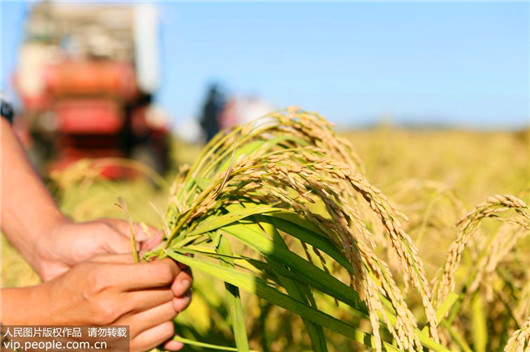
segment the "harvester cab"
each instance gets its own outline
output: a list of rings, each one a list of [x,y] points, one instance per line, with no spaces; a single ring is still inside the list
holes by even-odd
[[[168,131],[164,114],[153,106],[153,97],[158,87],[157,28],[157,12],[153,5],[146,4],[128,5],[114,5],[44,2],[35,5],[31,10],[26,21],[24,42],[21,46],[15,80],[15,84],[23,105],[22,119],[32,138],[31,151],[48,171],[61,169],[82,158],[135,158],[162,172],[166,170],[168,155]],[[105,175],[112,178],[127,177],[129,172],[121,167],[111,165],[104,170]]]

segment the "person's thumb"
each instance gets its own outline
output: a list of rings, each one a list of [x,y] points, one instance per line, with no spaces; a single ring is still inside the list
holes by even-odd
[[[147,251],[153,249],[161,243],[164,237],[163,232],[151,226],[143,224],[135,223],[133,225],[133,230],[136,242],[137,242],[137,249],[141,251]],[[104,219],[104,221],[122,235],[126,237],[130,242],[130,226],[128,222],[122,220],[116,219]]]
[[[100,242],[105,252],[111,254],[115,254],[132,253],[132,247],[130,239],[126,237],[118,232],[111,229],[105,233],[98,233],[98,237],[100,238]]]

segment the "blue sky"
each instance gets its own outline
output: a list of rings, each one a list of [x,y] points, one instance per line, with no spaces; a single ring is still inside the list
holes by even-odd
[[[509,3],[362,3],[358,2],[338,3],[187,3],[160,2],[162,84],[157,100],[177,120],[197,113],[204,98],[207,84],[213,80],[221,81],[229,92],[260,95],[278,106],[297,105],[309,110],[317,110],[338,124],[354,126],[378,121],[383,116],[390,117],[396,122],[430,123],[482,128],[527,126],[529,120],[530,72],[529,4],[525,2]],[[2,17],[2,85],[14,67],[20,28],[27,5],[22,3],[4,3]]]

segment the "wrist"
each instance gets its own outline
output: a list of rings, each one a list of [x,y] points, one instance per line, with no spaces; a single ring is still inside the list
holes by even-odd
[[[73,223],[70,219],[66,218],[62,213],[58,212],[54,217],[50,218],[44,226],[39,228],[40,235],[34,242],[34,252],[35,256],[32,265],[41,278],[46,281],[50,275],[49,272],[54,270],[54,266],[58,264],[62,265],[62,258],[57,254],[58,246],[58,237],[59,229],[64,226]]]
[[[19,211],[21,206],[5,207],[2,208],[2,232],[13,245],[17,249],[36,272],[40,274],[43,261],[53,245],[51,239],[55,228],[68,221],[55,205],[56,204],[52,203],[45,206],[41,204],[31,204],[26,206],[27,211],[23,212]]]

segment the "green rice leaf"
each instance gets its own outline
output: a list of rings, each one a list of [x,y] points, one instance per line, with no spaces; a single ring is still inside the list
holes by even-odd
[[[351,264],[343,254],[339,252],[331,241],[326,237],[322,233],[318,228],[308,221],[301,218],[296,215],[285,212],[281,212],[263,216],[255,216],[256,219],[260,221],[269,222],[278,229],[310,245],[327,254],[338,262],[352,274],[353,274],[353,268]]]
[[[312,293],[308,285],[301,284],[287,277],[281,275],[277,275],[279,281],[289,295],[297,300],[308,304],[314,308],[318,309]],[[313,350],[317,352],[327,352],[327,348],[325,336],[322,327],[304,318],[303,321],[312,343]],[[288,249],[287,245],[279,233],[274,227],[267,223],[260,225],[269,235],[277,245],[285,249]],[[275,271],[281,268],[285,268],[282,264],[270,259],[269,262]]]
[[[479,352],[485,352],[487,344],[488,339],[487,332],[487,325],[486,318],[484,312],[484,308],[481,296],[477,294],[473,296],[471,303],[472,310],[471,312],[472,332],[474,347],[474,351]]]
[[[248,209],[244,209],[238,212],[231,212],[227,214],[218,216],[214,215],[210,216],[198,225],[195,229],[190,232],[185,235],[190,236],[204,234],[202,233],[212,232],[220,228],[238,221],[246,218],[252,215],[265,213],[269,213],[277,211],[273,206],[261,206]]]
[[[193,269],[201,271],[265,299],[272,303],[277,305],[326,328],[373,348],[375,346],[372,336],[368,333],[354,327],[325,313],[321,312],[282,293],[276,289],[271,287],[258,277],[216,264],[204,261],[198,258],[190,258],[175,251],[171,250],[166,250],[167,255],[175,260],[187,265]],[[399,351],[398,349],[387,343],[383,343],[387,351]]]
[[[285,265],[298,275],[303,275],[311,286],[349,305],[358,310],[365,305],[358,296],[357,292],[352,289],[340,281],[296,254],[287,249],[275,246],[272,240],[268,239],[264,233],[250,228],[244,225],[238,224],[224,227],[221,231],[238,239],[248,246],[258,251],[267,258],[271,258]]]
[[[239,289],[229,283],[225,283],[228,296],[228,303],[236,345],[239,351],[248,352],[249,348],[248,340],[242,304]],[[218,247],[217,248],[219,253],[231,256],[232,254],[230,243],[227,239],[222,236],[221,235]],[[232,268],[234,267],[233,261],[229,258],[221,258],[221,265]]]
[[[196,176],[193,180],[194,184],[198,187],[200,191],[202,191],[206,189],[212,184],[213,180],[205,178],[198,176]]]

